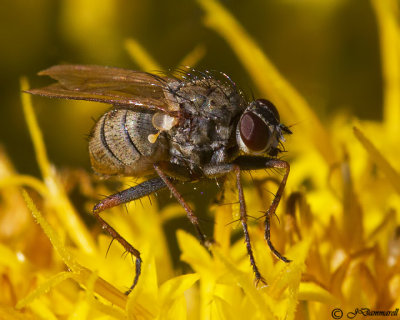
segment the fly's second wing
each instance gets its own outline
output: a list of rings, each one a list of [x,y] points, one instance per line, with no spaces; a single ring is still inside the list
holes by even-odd
[[[134,108],[135,106],[161,110],[166,113],[172,113],[180,110],[171,97],[174,96],[169,93],[169,84],[178,80],[158,76],[148,73],[124,69],[98,66],[74,65],[57,65],[43,71],[39,72],[39,75],[46,75],[58,81],[58,82],[42,88],[29,90],[28,93],[50,97],[80,100],[87,100],[107,103],[115,105],[121,105]]]

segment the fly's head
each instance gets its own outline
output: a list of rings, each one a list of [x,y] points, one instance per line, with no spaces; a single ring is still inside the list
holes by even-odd
[[[236,139],[240,150],[243,154],[256,156],[259,155],[268,155],[274,157],[281,151],[278,146],[285,141],[283,134],[291,134],[292,132],[284,125],[280,123],[280,116],[278,111],[274,105],[270,101],[263,99],[258,99],[250,103],[241,116],[236,129]]]

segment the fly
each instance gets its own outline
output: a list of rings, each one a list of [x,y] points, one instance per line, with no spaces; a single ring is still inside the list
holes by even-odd
[[[285,171],[277,192],[266,214],[265,223],[265,238],[270,249],[283,262],[290,262],[276,250],[270,240],[270,217],[274,215],[284,190],[290,169],[288,162],[277,158],[282,151],[279,147],[284,141],[283,134],[291,134],[290,130],[280,122],[279,112],[270,101],[263,99],[248,101],[238,87],[226,74],[214,72],[184,71],[178,77],[160,76],[150,73],[100,66],[70,65],[58,65],[38,73],[48,76],[58,81],[46,87],[27,91],[32,94],[58,98],[95,101],[112,104],[112,109],[100,117],[91,132],[89,142],[89,155],[94,171],[105,176],[122,176],[147,177],[147,181],[109,196],[94,206],[93,213],[104,229],[136,258],[134,281],[127,294],[136,286],[141,272],[141,254],[99,215],[102,211],[151,194],[167,187],[181,205],[197,232],[200,242],[207,247],[209,243],[199,224],[199,219],[175,187],[179,182],[221,178],[230,173],[235,173],[240,207],[240,219],[243,229],[248,254],[257,282],[264,281],[255,262],[248,231],[246,207],[241,180],[241,171],[271,168],[279,168]]]

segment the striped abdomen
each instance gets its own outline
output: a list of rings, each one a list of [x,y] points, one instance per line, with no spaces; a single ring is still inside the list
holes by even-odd
[[[142,176],[150,172],[153,168],[152,164],[157,161],[165,159],[168,153],[165,137],[161,134],[154,143],[149,143],[148,136],[151,134],[156,134],[157,130],[152,126],[152,120],[153,112],[139,110],[135,111],[127,109],[115,109],[104,114],[97,122],[94,127],[90,136],[89,145],[89,152],[92,166],[95,171],[101,174],[108,175]]]

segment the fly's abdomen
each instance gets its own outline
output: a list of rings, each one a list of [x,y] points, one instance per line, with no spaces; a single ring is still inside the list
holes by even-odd
[[[152,134],[156,134],[157,130],[152,126],[152,119],[153,113],[147,112],[134,111],[126,109],[115,109],[104,114],[96,123],[92,131],[89,143],[89,150],[92,167],[97,172],[104,175],[114,175],[141,176],[146,174],[153,169],[153,163],[165,158],[167,153],[166,141],[163,135],[160,135],[154,143],[149,142],[148,136]]]

